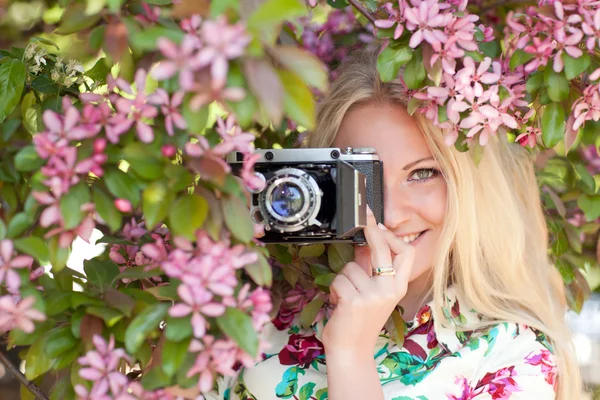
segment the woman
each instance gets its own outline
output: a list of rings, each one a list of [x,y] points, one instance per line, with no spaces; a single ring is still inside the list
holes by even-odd
[[[337,306],[329,320],[302,331],[296,324],[280,331],[272,327],[271,348],[265,360],[242,372],[225,397],[232,400],[245,399],[269,400],[281,398],[329,400],[492,399],[576,399],[580,393],[578,367],[572,355],[570,334],[564,319],[564,295],[556,279],[556,271],[547,258],[548,236],[532,164],[527,152],[496,137],[487,144],[482,161],[476,166],[468,153],[462,153],[444,144],[444,134],[418,113],[411,117],[406,110],[409,99],[401,82],[381,83],[376,67],[377,52],[362,52],[346,63],[319,110],[316,133],[308,137],[306,147],[374,147],[384,164],[385,222],[378,225],[371,214],[365,231],[369,246],[355,248],[355,262],[348,263],[331,285],[331,302]],[[401,349],[381,330],[397,303],[402,307],[408,329]]]

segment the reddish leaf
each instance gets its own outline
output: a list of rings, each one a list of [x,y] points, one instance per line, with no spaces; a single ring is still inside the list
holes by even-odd
[[[265,108],[272,121],[275,126],[279,126],[281,122],[283,114],[283,110],[284,92],[282,84],[277,73],[270,63],[264,60],[253,59],[249,58],[244,61],[244,69],[246,78],[250,88],[254,94],[259,100]]]
[[[121,22],[116,22],[108,25],[105,30],[104,47],[107,52],[112,58],[115,63],[119,61],[124,53],[127,49],[128,41],[128,32],[126,26]]]

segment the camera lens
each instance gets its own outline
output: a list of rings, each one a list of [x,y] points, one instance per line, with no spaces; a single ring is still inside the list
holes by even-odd
[[[275,187],[271,194],[271,202],[273,210],[282,217],[287,218],[292,217],[301,211],[304,204],[304,197],[300,188],[300,187],[293,183],[289,182],[284,182]]]
[[[274,158],[274,154],[270,151],[269,151],[265,153],[265,159],[270,161],[271,160]]]

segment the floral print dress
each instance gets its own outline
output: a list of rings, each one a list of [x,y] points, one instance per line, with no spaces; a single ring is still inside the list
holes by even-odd
[[[552,349],[543,333],[521,324],[511,323],[500,323],[478,330],[462,332],[455,328],[481,320],[481,314],[462,308],[455,290],[450,287],[444,312],[453,324],[436,331],[433,322],[435,317],[432,302],[421,308],[412,322],[407,323],[408,330],[402,348],[398,348],[385,331],[381,333],[374,352],[378,373],[386,400],[437,400],[532,399],[539,400],[554,399],[557,369]],[[263,360],[254,367],[241,370],[236,378],[220,382],[219,398],[229,400],[273,400],[282,399],[305,400],[327,400],[327,367],[323,346],[320,339],[324,323],[320,322],[303,331],[296,323],[281,331],[272,324],[268,325],[271,347]]]

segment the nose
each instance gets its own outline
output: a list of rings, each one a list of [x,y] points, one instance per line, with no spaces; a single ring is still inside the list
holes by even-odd
[[[401,190],[388,188],[386,187],[384,191],[384,223],[389,229],[393,231],[399,228],[403,223],[407,222],[410,218],[412,208],[410,197]]]

